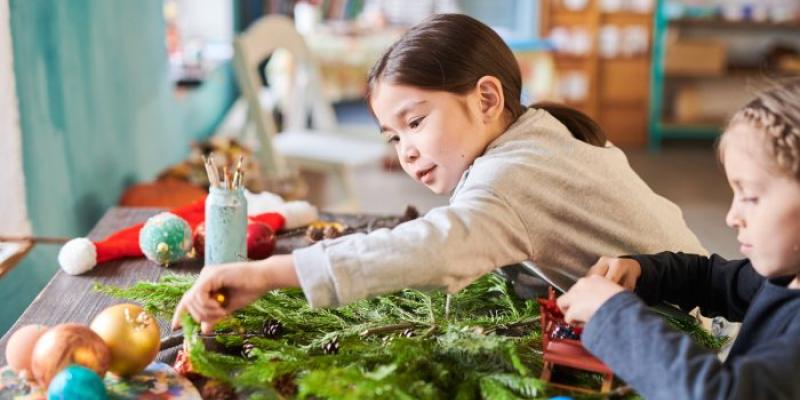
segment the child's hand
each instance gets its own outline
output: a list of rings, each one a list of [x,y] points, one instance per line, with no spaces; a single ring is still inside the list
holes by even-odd
[[[267,291],[271,289],[267,268],[257,262],[242,262],[207,267],[203,269],[199,277],[192,287],[184,294],[175,311],[172,323],[173,330],[180,326],[180,320],[184,312],[188,312],[201,324],[202,333],[211,333],[214,325],[231,313],[248,305],[259,298]],[[224,293],[224,298],[215,297],[220,293]]]
[[[597,275],[592,275],[580,279],[563,295],[557,299],[557,304],[563,313],[566,322],[572,324],[580,324],[588,322],[600,306],[617,293],[624,291],[624,288],[613,282]]]
[[[638,261],[631,259],[607,257],[603,256],[588,271],[587,276],[598,275],[620,285],[629,290],[634,290],[636,286],[637,281],[641,274],[641,267]]]

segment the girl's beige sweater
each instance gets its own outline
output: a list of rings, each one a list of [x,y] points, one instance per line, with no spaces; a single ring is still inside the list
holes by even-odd
[[[544,110],[530,109],[495,140],[464,174],[451,196],[450,205],[432,209],[422,217],[402,224],[392,229],[382,229],[366,234],[355,234],[321,242],[293,253],[295,266],[303,291],[312,306],[336,306],[364,298],[408,288],[424,289],[442,288],[454,293],[493,269],[530,259],[549,279],[563,287],[568,287],[584,274],[599,256],[675,251],[702,254],[707,252],[686,225],[680,209],[670,201],[653,192],[631,168],[623,152],[614,146],[598,147],[576,140],[566,127]]]

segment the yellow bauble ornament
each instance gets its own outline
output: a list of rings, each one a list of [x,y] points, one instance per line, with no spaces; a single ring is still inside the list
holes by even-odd
[[[135,304],[120,304],[107,308],[95,317],[91,324],[91,328],[105,341],[111,352],[111,362],[110,371],[120,376],[127,377],[135,374],[145,369],[155,358],[159,352],[160,342],[160,332],[158,324],[154,317]]]

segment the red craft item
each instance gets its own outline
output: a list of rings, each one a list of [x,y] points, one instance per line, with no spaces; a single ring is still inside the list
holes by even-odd
[[[567,324],[561,311],[556,304],[554,288],[548,288],[548,299],[539,299],[542,334],[544,364],[540,378],[546,382],[550,382],[552,370],[556,365],[596,373],[603,374],[601,393],[608,393],[611,389],[613,382],[613,372],[601,361],[595,357],[584,348],[580,341],[572,338],[565,337],[555,334],[557,329],[567,327],[579,338],[582,333],[582,327],[571,326]],[[586,390],[566,385],[550,383],[551,385],[564,387],[576,391]]]

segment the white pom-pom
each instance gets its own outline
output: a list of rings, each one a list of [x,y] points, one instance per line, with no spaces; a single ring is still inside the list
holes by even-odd
[[[97,264],[97,253],[95,245],[91,241],[86,238],[77,238],[71,240],[64,245],[59,252],[58,259],[59,264],[64,272],[73,275],[78,275],[86,272],[92,269]]]
[[[318,209],[306,201],[292,201],[284,204],[282,208],[278,211],[285,219],[285,229],[291,229],[307,225],[319,219]]]
[[[265,191],[260,193],[254,194],[245,189],[244,194],[247,201],[248,211],[248,215],[252,216],[262,214],[267,212],[279,210],[284,204],[284,200],[279,196],[270,192]]]

